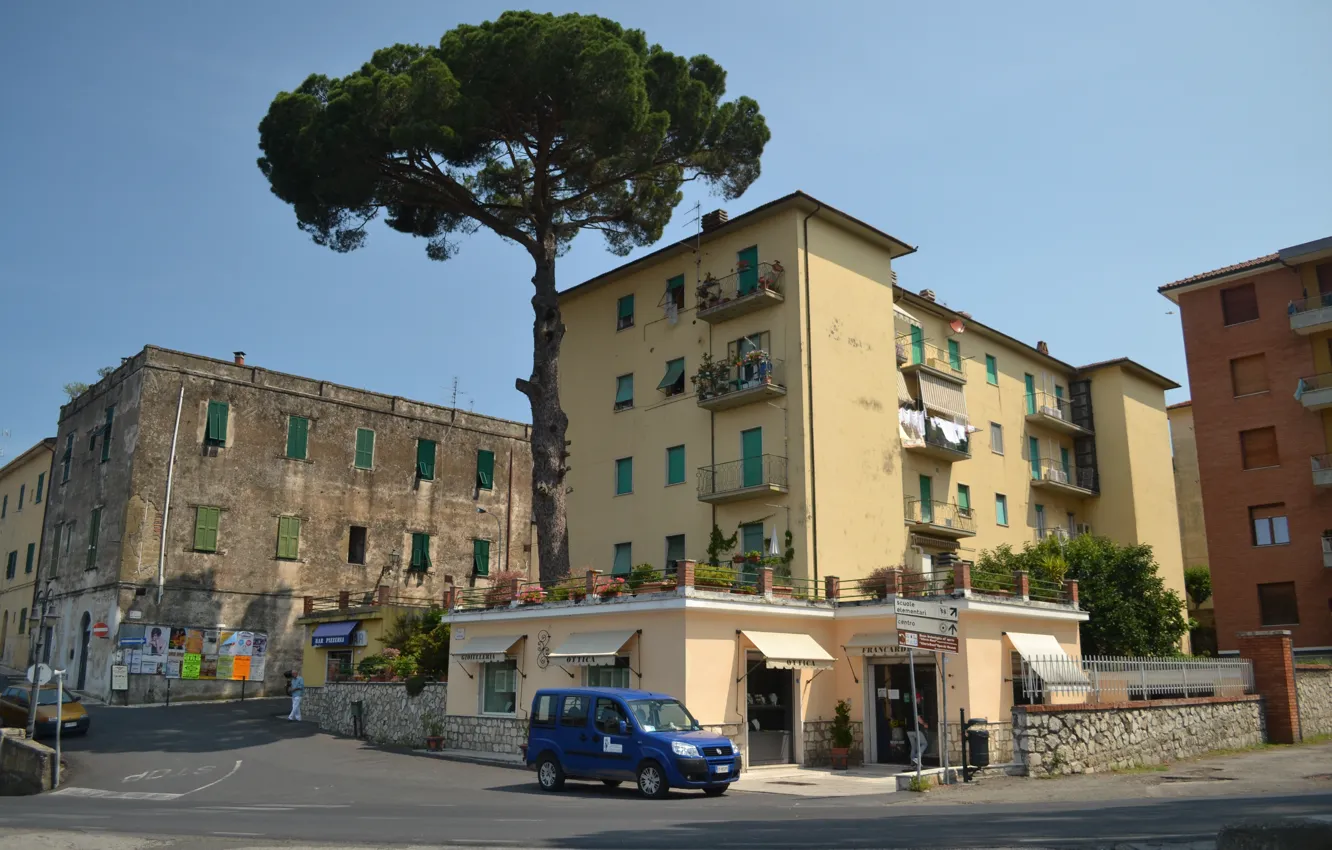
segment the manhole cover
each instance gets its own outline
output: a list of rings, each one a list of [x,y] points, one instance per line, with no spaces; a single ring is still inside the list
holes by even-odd
[[[793,786],[813,786],[817,783],[807,782],[787,780],[773,780],[770,784]]]

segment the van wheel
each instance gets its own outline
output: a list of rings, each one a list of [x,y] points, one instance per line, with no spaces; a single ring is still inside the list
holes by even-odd
[[[612,788],[620,786],[623,782],[620,780],[602,780],[603,785],[607,786]]]
[[[706,786],[702,789],[706,795],[712,797],[717,797],[722,795],[727,791],[728,785],[715,785],[713,786]]]
[[[539,759],[537,770],[539,784],[542,790],[552,792],[562,790],[565,784],[565,775],[557,760],[548,754]]]
[[[669,788],[664,772],[660,765],[654,761],[650,761],[643,764],[639,769],[637,777],[638,790],[646,797],[653,799],[661,799],[667,796]]]

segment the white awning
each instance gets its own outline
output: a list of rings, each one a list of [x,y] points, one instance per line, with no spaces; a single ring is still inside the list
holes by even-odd
[[[960,424],[970,424],[964,394],[961,386],[922,371],[918,374],[922,400],[926,408],[949,416]]]
[[[897,634],[893,633],[858,633],[853,636],[844,647],[849,655],[873,656],[900,653],[905,653],[906,649],[899,646]]]
[[[578,666],[612,666],[617,655],[630,638],[637,634],[636,630],[613,631],[574,633],[564,640],[550,655],[553,662],[561,665]]]
[[[801,633],[784,633],[743,630],[742,632],[765,657],[767,667],[771,669],[824,669],[833,668],[835,659],[809,635]]]
[[[503,635],[472,638],[451,653],[460,661],[485,663],[502,661],[506,659],[508,651],[519,641],[523,639],[524,635]]]
[[[1082,672],[1081,663],[1066,654],[1054,636],[1040,634],[1005,632],[1013,646],[1046,685],[1090,685],[1088,677]]]
[[[917,327],[922,326],[917,318],[897,304],[893,305],[895,319],[903,321],[909,325]]]

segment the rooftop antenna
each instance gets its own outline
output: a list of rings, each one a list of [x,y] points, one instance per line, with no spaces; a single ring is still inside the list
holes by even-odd
[[[0,439],[8,440],[11,435],[10,429],[5,429],[0,431]],[[4,458],[6,456],[6,452],[4,448],[0,446],[0,458]]]
[[[685,225],[693,224],[695,228],[693,251],[695,255],[695,279],[696,287],[701,281],[701,242],[702,222],[701,203],[697,201],[690,210],[693,216],[685,221]]]

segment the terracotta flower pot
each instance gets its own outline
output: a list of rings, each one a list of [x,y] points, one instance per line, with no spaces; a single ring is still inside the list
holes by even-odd
[[[841,748],[833,747],[831,750],[831,756],[832,768],[838,770],[848,770],[849,748]]]
[[[426,747],[428,751],[436,752],[442,750],[444,738],[441,736],[426,736]]]

